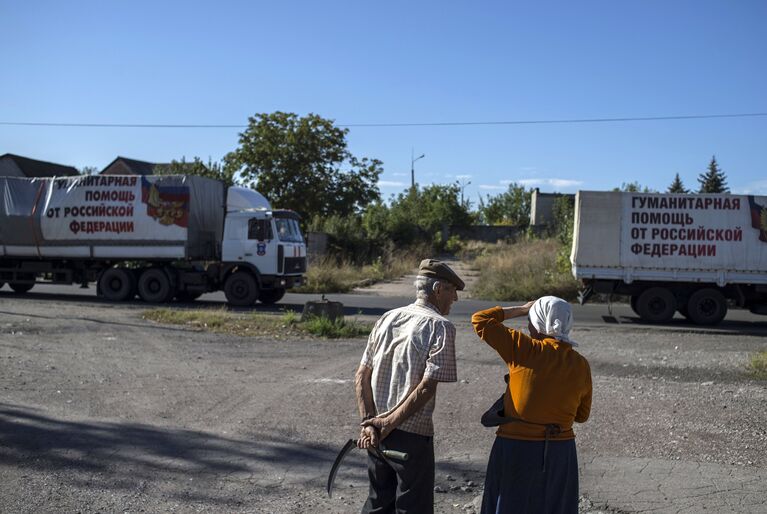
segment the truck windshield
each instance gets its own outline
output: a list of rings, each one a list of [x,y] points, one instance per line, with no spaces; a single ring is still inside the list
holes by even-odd
[[[279,240],[287,242],[303,242],[303,238],[297,221],[295,219],[287,218],[275,218],[275,223]]]

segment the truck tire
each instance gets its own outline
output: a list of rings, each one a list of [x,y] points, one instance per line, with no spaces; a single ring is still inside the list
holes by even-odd
[[[724,295],[716,289],[710,288],[704,288],[693,293],[688,301],[687,308],[689,319],[695,323],[701,325],[713,325],[719,323],[725,316],[727,312],[727,304]]]
[[[161,268],[149,268],[142,272],[138,281],[138,291],[139,295],[145,302],[152,303],[163,303],[168,301],[172,298],[174,291],[168,276]]]
[[[32,289],[35,283],[23,283],[9,282],[10,288],[15,292],[21,294],[25,293]]]
[[[677,307],[676,299],[673,293],[668,289],[661,287],[651,287],[642,292],[637,299],[636,305],[640,318],[648,322],[655,323],[663,323],[672,319]]]
[[[284,289],[272,289],[270,290],[262,290],[259,295],[258,299],[262,304],[267,305],[271,305],[278,302],[285,296],[286,290]]]
[[[228,303],[233,306],[250,306],[255,303],[259,295],[258,286],[255,278],[250,273],[243,271],[237,271],[228,277],[225,283],[224,291]]]
[[[639,313],[637,307],[638,295],[633,295],[631,296],[630,297],[630,306],[633,312],[637,315],[639,315]]]
[[[132,299],[135,295],[135,278],[131,271],[124,268],[109,268],[103,272],[99,280],[99,289],[103,297],[110,301],[124,301]]]

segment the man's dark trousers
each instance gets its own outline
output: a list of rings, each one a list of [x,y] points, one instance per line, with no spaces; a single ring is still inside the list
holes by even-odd
[[[433,438],[395,429],[380,445],[380,448],[401,451],[409,454],[409,459],[405,462],[389,458],[389,463],[385,462],[372,452],[368,452],[368,472],[370,483],[369,496],[362,510],[362,514],[381,514],[385,513],[410,514],[432,514],[435,476]]]

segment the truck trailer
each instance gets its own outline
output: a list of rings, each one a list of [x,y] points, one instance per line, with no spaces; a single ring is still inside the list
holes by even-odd
[[[677,311],[696,324],[709,325],[718,323],[725,317],[730,303],[759,314],[767,314],[767,197],[746,195],[716,194],[666,194],[580,191],[576,194],[573,242],[571,258],[573,275],[585,285],[580,297],[583,303],[594,293],[628,296],[633,311],[644,321],[660,323],[669,321]]]
[[[161,303],[175,299],[189,301],[205,293],[223,290],[230,305],[247,306],[259,301],[267,305],[280,301],[287,289],[301,284],[306,270],[306,247],[299,226],[299,216],[292,211],[274,210],[264,196],[253,190],[241,187],[226,187],[221,181],[195,176],[135,176],[97,175],[89,176],[38,178],[0,177],[0,287],[7,283],[16,293],[26,293],[37,283],[97,285],[97,295],[112,301],[128,301],[138,296],[146,302]]]

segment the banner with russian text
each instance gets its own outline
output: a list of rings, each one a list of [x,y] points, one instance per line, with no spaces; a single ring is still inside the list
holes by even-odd
[[[184,186],[163,187],[161,178],[153,177],[99,175],[78,177],[58,178],[50,181],[40,217],[42,235],[45,240],[123,240],[186,241],[189,216],[189,188]]]
[[[730,270],[767,272],[767,197],[723,194],[690,195],[686,194],[647,194],[633,193],[623,195],[621,238],[621,265],[630,268],[664,268],[698,270]]]

